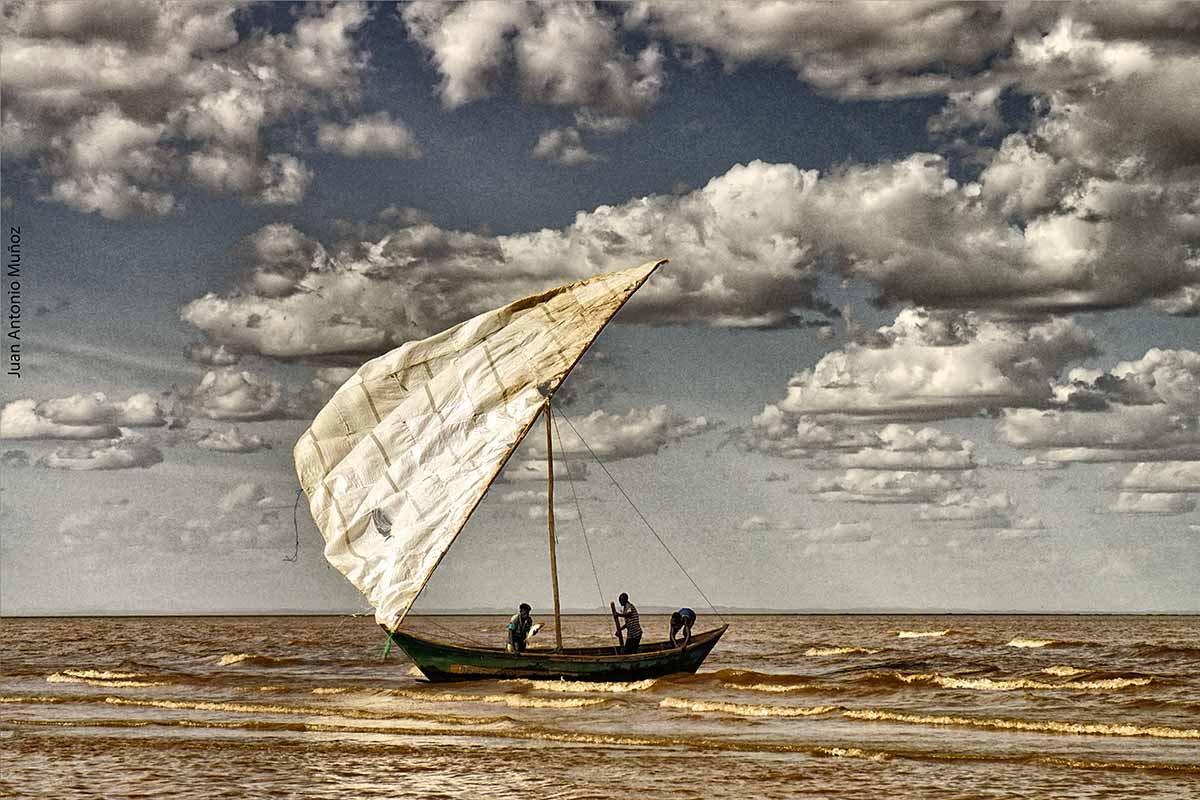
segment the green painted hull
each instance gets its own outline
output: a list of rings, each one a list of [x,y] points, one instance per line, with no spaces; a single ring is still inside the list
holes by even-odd
[[[635,681],[676,673],[695,673],[728,627],[724,626],[694,636],[687,647],[672,647],[668,641],[643,644],[637,654],[617,655],[614,648],[566,648],[559,652],[549,649],[530,649],[520,653],[509,653],[505,649],[468,646],[432,640],[401,631],[391,632],[391,641],[403,650],[429,680],[437,682],[507,678],[560,679],[590,681]]]

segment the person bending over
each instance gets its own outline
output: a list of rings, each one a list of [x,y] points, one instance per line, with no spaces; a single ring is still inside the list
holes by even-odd
[[[685,647],[690,643],[692,635],[692,629],[696,621],[696,613],[691,609],[685,607],[673,612],[670,619],[670,641],[672,646],[682,646]],[[676,640],[677,633],[682,633],[683,641],[677,645]]]

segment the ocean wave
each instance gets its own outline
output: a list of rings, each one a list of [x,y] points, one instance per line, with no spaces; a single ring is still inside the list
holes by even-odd
[[[582,708],[604,704],[609,701],[604,698],[542,698],[525,695],[508,694],[500,695],[482,696],[481,700],[486,703],[501,704],[516,708],[539,708],[562,709]]]
[[[1110,761],[1054,756],[976,752],[933,752],[922,750],[873,751],[853,746],[817,746],[785,742],[704,737],[636,735],[575,731],[534,726],[436,727],[404,727],[388,724],[371,725],[294,720],[124,719],[14,719],[5,721],[13,726],[143,728],[156,727],[274,732],[288,732],[460,738],[464,736],[501,740],[526,740],[614,747],[686,748],[711,751],[763,753],[808,753],[819,756],[876,760],[902,759],[957,762],[968,761],[1025,764],[1033,763],[1073,769],[1157,771],[1176,774],[1200,774],[1200,765],[1192,763]],[[354,746],[350,739],[339,745],[345,748]]]
[[[1041,670],[1042,673],[1060,677],[1070,677],[1090,672],[1091,670],[1077,668],[1067,665],[1051,665]]]
[[[244,714],[261,714],[350,718],[381,721],[404,720],[417,720],[459,725],[493,724],[512,721],[507,717],[461,717],[413,712],[384,712],[353,708],[337,708],[333,707],[189,700],[153,699],[139,699],[112,696],[103,698],[103,702],[109,705],[181,711],[199,711]]]
[[[1200,647],[1195,647],[1179,645],[1173,645],[1154,643],[1142,643],[1135,648],[1138,655],[1176,657],[1181,656],[1195,658],[1200,658]]]
[[[839,706],[816,706],[808,707],[760,705],[713,701],[701,701],[669,697],[660,702],[660,707],[697,712],[713,712],[756,717],[795,717],[816,716],[838,710]]]
[[[66,669],[48,675],[46,681],[52,683],[59,683],[82,684],[100,687],[117,688],[141,688],[167,685],[165,681],[146,680],[147,676],[140,673],[111,671],[88,669]]]
[[[924,638],[943,637],[951,633],[951,629],[945,629],[941,630],[897,630],[895,635],[899,638]]]
[[[1114,690],[1149,685],[1153,679],[1146,677],[1101,679],[1089,681],[1075,681],[1060,683],[1053,683],[1022,678],[1010,679],[970,678],[961,678],[941,675],[937,673],[898,673],[895,677],[905,683],[928,683],[951,689],[967,689],[988,691],[1041,690],[1094,691]]]
[[[837,691],[841,688],[836,686],[806,683],[796,684],[744,684],[722,683],[723,688],[738,690],[744,690],[768,693],[776,693],[780,694],[804,692],[829,691]]]
[[[0,697],[0,704],[51,704],[72,702],[76,699],[66,697],[50,695],[4,695]]]
[[[220,666],[231,666],[244,663],[256,666],[278,666],[292,664],[297,660],[293,658],[282,658],[250,653],[228,653],[221,656],[216,663]]]
[[[831,647],[813,647],[806,650],[804,655],[810,657],[817,657],[856,654],[875,654],[881,652],[881,649],[875,648],[868,648],[853,646],[835,646]]]
[[[788,673],[769,673],[750,670],[732,669],[724,669],[709,673],[702,673],[692,678],[684,679],[690,682],[714,682],[726,688],[740,688],[767,685],[790,686],[810,686],[814,678],[808,675]]]
[[[856,720],[894,722],[942,726],[963,726],[987,729],[1045,733],[1164,738],[1169,739],[1200,739],[1200,729],[1186,729],[1163,726],[1145,726],[1122,723],[1091,723],[1050,720],[1033,720],[922,715],[869,709],[851,709],[842,711],[842,717]]]
[[[1040,648],[1061,643],[1056,640],[1048,639],[1038,639],[1019,637],[1015,637],[1005,644],[1009,647],[1029,649],[1030,648]]]
[[[883,761],[890,757],[890,754],[882,751],[868,751],[855,747],[846,748],[838,747],[817,747],[814,752],[832,757],[866,759],[876,761]]]
[[[535,690],[540,691],[571,693],[585,693],[589,692],[610,693],[624,693],[642,691],[652,688],[657,683],[657,679],[647,679],[639,681],[625,682],[592,682],[582,681],[517,679],[502,682],[527,685]]]

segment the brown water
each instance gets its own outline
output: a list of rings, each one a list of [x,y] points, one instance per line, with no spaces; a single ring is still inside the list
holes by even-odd
[[[861,797],[869,792],[904,797],[1199,797],[1200,793],[1200,617],[865,616],[749,616],[728,618],[731,628],[698,674],[630,684],[500,681],[434,685],[422,681],[398,651],[381,661],[383,635],[369,618],[313,617],[10,619],[0,620],[0,794],[23,797],[513,797],[675,797],[684,798]],[[418,631],[496,643],[502,638],[500,617],[414,618]],[[570,644],[607,631],[604,617],[571,617],[565,623]],[[665,619],[643,616],[648,638],[666,627]]]

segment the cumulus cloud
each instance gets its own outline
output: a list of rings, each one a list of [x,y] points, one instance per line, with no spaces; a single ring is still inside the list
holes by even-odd
[[[805,415],[787,415],[778,406],[770,405],[753,418],[751,425],[735,433],[738,444],[745,449],[786,458],[806,458],[834,454],[836,463],[844,467],[878,470],[966,470],[975,468],[974,443],[929,427],[918,429],[895,423],[876,429],[838,423],[826,423]]]
[[[973,486],[975,481],[974,472],[925,472],[901,470],[882,470],[848,469],[839,477],[818,480],[813,485],[813,490],[821,500],[866,503],[930,503],[949,493]]]
[[[572,418],[570,424],[559,422],[554,444],[555,452],[563,451],[574,456],[588,456],[593,453],[602,460],[611,461],[656,454],[663,448],[710,430],[714,427],[703,417],[688,418],[674,413],[664,404],[645,409],[632,409],[622,415],[599,410],[578,418]],[[530,436],[527,453],[536,457],[545,455],[544,438]]]
[[[992,319],[973,312],[932,312],[921,309],[902,309],[893,324],[880,328],[865,338],[823,356],[814,367],[796,374],[790,381],[786,397],[763,418],[785,420],[799,416],[857,416],[873,418],[942,418],[968,415],[1000,407],[1048,405],[1052,397],[1053,382],[1067,363],[1096,353],[1092,335],[1069,319],[1053,318],[1029,324]]]
[[[1053,398],[1059,408],[1007,410],[999,427],[1002,440],[1018,448],[1045,448],[1044,459],[1063,462],[1152,461],[1200,460],[1200,354],[1187,350],[1152,349],[1135,361],[1124,361],[1107,371],[1072,370],[1067,381],[1054,387]]]
[[[1035,530],[1043,527],[1040,521],[1034,518],[1018,516],[1017,505],[1006,491],[991,494],[957,491],[947,495],[936,503],[922,506],[918,515],[921,520],[943,523],[953,523],[960,526],[983,529]]]
[[[588,151],[584,145],[578,130],[572,127],[550,129],[540,134],[531,155],[536,159],[547,160],[566,166],[578,166],[602,160],[602,157]]]
[[[311,405],[301,390],[286,386],[271,378],[248,371],[226,368],[207,372],[197,386],[183,394],[183,399],[191,413],[210,419],[246,421],[295,418],[305,418],[310,415]]]
[[[1154,493],[1189,492],[1200,492],[1200,461],[1176,462],[1139,463],[1133,467],[1122,481],[1121,486],[1123,490]]]
[[[162,454],[156,447],[137,441],[117,440],[102,445],[80,444],[60,448],[38,460],[38,464],[47,468],[74,471],[113,470],[136,468],[147,468],[163,461]]]
[[[591,4],[577,3],[548,4],[498,3],[476,0],[454,5],[427,0],[419,0],[406,6],[401,15],[410,36],[426,51],[441,77],[439,91],[444,104],[451,109],[496,93],[507,80],[513,80],[525,102],[587,110],[603,117],[637,118],[656,102],[664,86],[663,56],[654,43],[635,53],[626,52],[619,39],[617,19]]]
[[[298,357],[345,353],[374,353],[430,334],[522,295],[543,291],[550,286],[641,263],[669,250],[673,261],[640,291],[621,317],[627,321],[659,324],[696,322],[723,327],[770,327],[796,323],[796,310],[822,305],[815,297],[816,267],[802,265],[805,247],[779,230],[793,218],[787,198],[805,179],[794,167],[757,164],[736,168],[687,195],[654,196],[579,214],[568,228],[502,236],[446,230],[413,215],[397,219],[376,238],[341,243],[333,252],[290,226],[275,226],[269,236],[289,243],[278,252],[259,253],[254,285],[224,296],[210,294],[185,305],[181,315],[214,342],[236,350],[280,357]],[[270,276],[274,282],[265,286],[259,277]]]
[[[409,159],[421,158],[422,153],[414,135],[403,123],[386,112],[379,112],[354,119],[344,126],[333,123],[323,123],[318,127],[317,142],[322,149],[335,152],[347,157],[382,156]]]
[[[641,198],[579,214],[567,228],[495,237],[444,230],[422,219],[403,223],[378,238],[343,243],[328,261],[313,261],[291,284],[305,289],[281,297],[268,290],[202,298],[185,307],[184,316],[217,342],[264,354],[293,356],[378,348],[439,330],[507,299],[599,272],[641,262],[668,250],[673,261],[635,299],[623,318],[660,324],[696,322],[721,327],[769,327],[799,324],[805,309],[833,311],[816,296],[817,277],[829,268],[877,287],[883,301],[908,301],[933,308],[975,308],[1023,313],[1129,305],[1171,296],[1200,280],[1193,203],[1200,185],[1160,186],[1155,176],[1087,179],[1022,139],[1004,145],[976,182],[960,185],[943,157],[919,153],[899,161],[843,167],[825,175],[786,164],[740,164],[691,193]],[[978,327],[981,348],[992,335],[1020,337],[1018,327],[983,313],[911,309],[896,324]],[[1048,320],[1030,334],[1030,346],[1039,336],[1068,335],[1070,324]],[[318,247],[305,237],[308,251]]]
[[[111,401],[102,393],[78,394],[66,398],[54,399],[38,403],[33,411],[36,415],[59,425],[74,426],[95,426],[110,424],[128,427],[155,427],[167,424],[168,420],[158,398],[147,393],[134,394],[124,401]]]
[[[988,55],[1002,48],[1011,36],[1012,26],[1004,9],[966,4],[917,3],[888,5],[867,2],[832,5],[816,2],[774,2],[755,0],[732,9],[718,2],[673,3],[662,0],[638,0],[626,14],[626,25],[641,27],[706,56],[713,55],[730,68],[753,62],[778,62],[793,68],[801,79],[822,90],[845,97],[871,97],[935,93],[951,88],[955,78],[981,66]]]
[[[223,367],[237,364],[240,360],[240,354],[231,351],[223,345],[216,346],[201,342],[197,342],[188,346],[184,354],[188,360],[207,366]]]
[[[9,439],[112,439],[120,435],[119,429],[113,424],[78,425],[58,423],[42,415],[37,412],[38,402],[29,398],[7,403],[0,412],[0,438]]]
[[[259,203],[273,205],[296,205],[302,200],[313,177],[313,171],[295,156],[284,153],[276,153],[268,156],[266,162],[259,167],[258,196],[254,199]]]
[[[272,504],[274,500],[268,496],[263,486],[256,483],[245,483],[234,486],[218,500],[217,506],[220,511],[225,513]]]
[[[86,3],[54,2],[16,4],[4,18],[5,48],[0,57],[0,80],[5,96],[2,144],[8,159],[37,159],[46,198],[110,218],[167,215],[179,207],[174,183],[185,180],[213,192],[235,193],[265,203],[296,203],[311,179],[311,171],[290,153],[264,154],[265,131],[285,121],[356,100],[366,59],[351,38],[368,17],[366,6],[350,2],[313,8],[300,16],[286,34],[256,31],[240,39],[237,24],[242,3],[212,0],[192,4],[127,1],[106,4],[103,14]]]
[[[842,466],[865,469],[922,470],[961,470],[974,468],[973,442],[928,427],[918,430],[892,423],[873,434],[879,445],[840,455],[839,460]]]
[[[847,213],[809,219],[812,237],[847,273],[876,282],[885,298],[939,306],[986,306],[1028,310],[1106,307],[1150,301],[1165,313],[1200,314],[1200,262],[1197,258],[1196,197],[1200,188],[1200,105],[1179,101],[1200,78],[1200,53],[1186,33],[1200,29],[1188,4],[1162,3],[1129,9],[1111,4],[1006,5],[866,4],[856,11],[819,3],[752,3],[731,14],[717,3],[669,4],[645,0],[627,13],[627,21],[685,46],[716,55],[729,66],[763,60],[788,64],[809,84],[840,97],[890,97],[948,93],[948,104],[929,124],[936,134],[971,128],[994,133],[1001,127],[996,99],[1006,90],[1033,97],[1038,115],[1030,130],[1009,134],[975,181],[961,185],[950,176],[943,160],[918,154],[894,163],[852,165],[814,187],[813,200]]]
[[[256,434],[243,433],[235,426],[226,431],[209,430],[196,442],[200,448],[231,453],[248,453],[270,448],[272,446],[264,438]]]
[[[1130,514],[1165,515],[1176,515],[1189,513],[1195,510],[1197,506],[1196,501],[1187,495],[1175,493],[1146,493],[1122,492],[1110,510],[1117,513]]]

